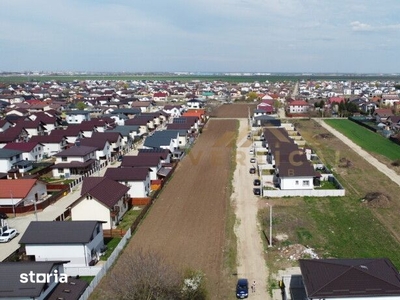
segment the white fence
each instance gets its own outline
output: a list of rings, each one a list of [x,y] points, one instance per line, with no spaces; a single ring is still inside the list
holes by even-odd
[[[113,162],[114,160],[109,161],[111,162],[105,161],[103,162],[96,167],[83,174],[78,178],[73,181],[74,182],[69,183],[70,190],[71,192],[73,188],[81,183],[82,183],[84,177],[88,177],[101,170],[106,167],[109,163]]]
[[[113,264],[128,241],[132,234],[131,233],[131,229],[129,229],[121,240],[108,259],[101,269],[94,278],[89,285],[85,291],[79,299],[80,300],[86,300],[88,299],[90,295]]]
[[[75,276],[79,275],[80,276],[95,276],[99,273],[103,266],[98,266],[78,267],[72,267],[64,266],[64,272],[69,276]]]
[[[316,190],[263,190],[263,196],[266,197],[303,197],[307,196],[312,197],[324,197],[333,196],[340,197],[345,196],[345,190],[343,189],[318,189]]]

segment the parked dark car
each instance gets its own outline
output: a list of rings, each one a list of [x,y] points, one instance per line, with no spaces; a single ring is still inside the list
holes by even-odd
[[[239,299],[243,299],[248,297],[248,280],[244,278],[239,278],[241,279],[238,279],[236,287],[236,297]]]
[[[255,187],[256,186],[260,186],[261,185],[261,181],[258,179],[254,179],[253,183]]]
[[[253,166],[251,169],[250,167],[249,173],[251,174],[255,174],[256,172],[256,170]]]
[[[253,191],[254,195],[258,195],[257,196],[261,195],[261,189],[259,188],[254,188]]]

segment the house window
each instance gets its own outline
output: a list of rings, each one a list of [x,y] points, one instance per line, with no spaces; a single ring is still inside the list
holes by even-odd
[[[62,157],[62,161],[67,161],[67,157]]]
[[[309,186],[310,182],[309,184],[309,180],[303,180],[303,186]]]
[[[299,181],[297,179],[295,182],[295,185],[299,185]]]
[[[64,169],[63,168],[59,168],[58,171],[58,173],[64,173]]]

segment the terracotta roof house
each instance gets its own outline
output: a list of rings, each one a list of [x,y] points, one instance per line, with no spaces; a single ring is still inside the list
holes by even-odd
[[[104,175],[106,177],[125,185],[129,188],[128,195],[132,198],[141,198],[148,197],[150,192],[150,169],[146,167],[141,168],[138,167],[134,168],[108,168]]]
[[[400,299],[400,276],[398,271],[389,259],[385,258],[356,258],[354,259],[300,259],[299,262],[307,299],[335,299],[339,300],[350,299]]]
[[[54,274],[64,274],[64,269],[63,265],[65,261],[28,262],[27,262],[0,262],[0,290],[1,292],[0,299],[22,299],[26,300],[33,299],[41,300],[48,299],[47,297],[51,294],[59,283],[55,281],[48,283],[44,280],[34,280],[36,281],[31,283],[28,276],[21,278],[21,274],[30,274],[31,271],[34,274],[48,274],[54,276]]]
[[[34,202],[39,202],[45,200],[47,196],[47,187],[45,183],[39,180],[35,179],[5,179],[0,181],[0,206],[3,208],[8,208],[6,212],[10,212],[21,206],[32,206]]]
[[[271,114],[275,113],[274,104],[273,106],[273,101],[272,99],[270,100],[264,100],[256,106],[258,111],[263,111],[267,114]]]
[[[130,188],[107,177],[84,177],[82,186],[80,198],[71,205],[71,212],[72,220],[98,220],[103,222],[103,229],[111,229],[116,227],[129,207],[129,199],[128,192]]]
[[[388,117],[390,117],[394,115],[391,109],[376,109],[373,114],[377,123],[384,123],[387,121]]]
[[[88,146],[73,146],[54,155],[56,158],[55,164],[52,168],[53,177],[58,178],[64,177],[68,178],[72,175],[80,175],[85,173],[93,169],[96,165],[96,154],[97,148]]]
[[[70,221],[31,221],[19,242],[25,247],[26,255],[34,257],[36,262],[43,261],[59,260],[68,261],[64,266],[65,271],[69,276],[84,275],[91,275],[87,273],[82,273],[85,267],[92,266],[99,260],[100,254],[104,248],[104,240],[102,228],[102,222],[97,220],[87,220],[77,221],[74,220]]]

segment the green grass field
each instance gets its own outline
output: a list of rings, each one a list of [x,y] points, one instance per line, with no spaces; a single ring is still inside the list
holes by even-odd
[[[30,81],[39,82],[44,82],[54,80],[65,82],[70,82],[74,80],[142,80],[175,81],[188,82],[193,80],[208,81],[241,82],[263,82],[267,81],[272,82],[282,81],[289,82],[294,82],[302,80],[385,80],[395,80],[399,77],[389,75],[383,76],[364,76],[355,74],[351,75],[331,75],[319,74],[307,75],[285,74],[259,75],[253,75],[249,76],[241,75],[226,75],[222,74],[208,75],[176,75],[171,73],[159,74],[154,73],[132,74],[118,74],[106,73],[102,74],[77,75],[37,75],[18,76],[14,75],[0,76],[0,83],[17,83]]]
[[[386,138],[363,127],[349,120],[345,119],[328,119],[323,121],[345,135],[362,148],[367,151],[379,154],[384,156],[391,160],[400,159],[400,146],[392,142]]]

